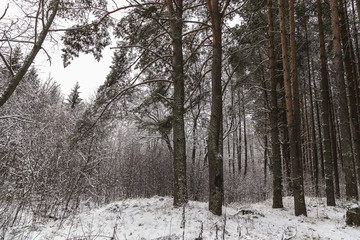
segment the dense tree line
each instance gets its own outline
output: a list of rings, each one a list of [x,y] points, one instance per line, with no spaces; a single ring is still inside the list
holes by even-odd
[[[180,0],[150,1],[144,0],[107,10],[107,5],[101,1],[80,1],[79,7],[68,1],[50,1],[48,21],[38,36],[36,23],[34,49],[45,40],[47,32],[65,32],[62,36],[64,65],[68,65],[80,52],[91,53],[99,60],[103,49],[115,40],[112,69],[90,103],[81,102],[81,88],[76,84],[65,102],[56,84],[49,81],[43,83],[38,79],[35,68],[29,65],[37,53],[30,49],[29,57],[22,57],[22,43],[6,37],[11,28],[1,27],[4,37],[1,41],[1,86],[13,86],[2,93],[1,116],[1,172],[2,195],[1,204],[10,210],[4,212],[14,223],[24,209],[44,216],[63,217],[80,206],[85,199],[101,204],[123,197],[144,197],[154,195],[173,195],[175,207],[183,206],[189,200],[208,200],[210,212],[221,216],[223,204],[233,201],[254,201],[273,197],[273,208],[283,208],[282,197],[289,194],[294,197],[295,215],[307,215],[305,196],[326,196],[328,205],[334,206],[337,198],[343,197],[350,201],[357,200],[360,181],[360,100],[359,96],[360,56],[357,31],[360,15],[359,2],[346,0],[316,1],[307,0],[299,1],[240,1],[222,0],[192,1]],[[77,24],[67,29],[51,29],[55,16],[71,20]],[[48,5],[42,5],[37,12],[36,19],[40,19],[41,9]],[[16,44],[17,48],[9,48],[4,42]],[[74,9],[81,9],[80,14],[74,14]]]

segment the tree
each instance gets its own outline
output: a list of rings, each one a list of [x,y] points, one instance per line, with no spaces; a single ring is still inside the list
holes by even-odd
[[[187,202],[187,189],[186,166],[186,145],[184,121],[184,68],[182,36],[183,20],[183,0],[166,0],[166,3],[170,20],[172,44],[173,48],[173,72],[172,72],[174,88],[173,117],[174,161],[174,206],[180,206]]]
[[[211,21],[213,50],[211,74],[211,78],[212,88],[211,113],[209,126],[208,141],[209,176],[209,210],[216,215],[222,215],[222,205],[224,197],[223,162],[222,135],[221,131],[222,131],[222,87],[221,79],[222,59],[222,27],[221,29],[223,18],[227,6],[226,3],[224,9],[221,13],[220,4],[219,0],[207,0],[207,3]]]
[[[292,170],[292,175],[293,189],[295,208],[295,215],[307,215],[305,201],[304,190],[303,175],[303,171],[301,149],[300,124],[301,126],[300,115],[300,107],[298,75],[297,70],[296,54],[295,25],[295,17],[294,0],[289,0],[289,10],[290,38],[291,72],[291,76],[292,108],[292,112],[288,116],[288,123],[290,127],[290,142]]]
[[[284,80],[286,100],[287,119],[289,128],[290,149],[292,182],[292,188],[294,197],[295,213],[296,216],[301,215],[306,215],[306,209],[304,196],[303,179],[303,174],[300,141],[300,117],[299,96],[297,76],[296,59],[295,27],[294,14],[294,2],[290,0],[289,4],[290,10],[289,14],[290,22],[290,43],[291,65],[291,79],[290,76],[290,69],[288,61],[287,40],[284,13],[285,9],[282,0],[278,0],[279,13],[281,34],[282,56],[284,72]]]
[[[278,121],[279,110],[278,109],[278,98],[277,87],[278,83],[275,74],[275,67],[276,63],[274,47],[274,28],[273,19],[272,0],[267,0],[268,12],[268,32],[269,38],[268,42],[269,46],[269,73],[271,88],[270,97],[271,107],[270,114],[271,136],[271,143],[272,153],[271,157],[272,161],[273,179],[273,208],[283,208],[282,197],[282,174],[281,157],[279,136]]]
[[[331,105],[330,101],[329,82],[329,76],[327,66],[327,59],[325,47],[324,32],[323,28],[322,11],[321,1],[317,0],[318,23],[319,31],[320,52],[321,70],[321,93],[322,101],[321,99],[322,108],[321,106],[322,118],[323,138],[325,170],[326,191],[327,201],[327,206],[335,206],[335,199],[333,179],[333,167],[331,146],[330,137],[330,121],[332,121],[330,113],[331,111],[330,107]]]
[[[46,6],[44,3],[39,5],[35,18],[36,20],[34,28],[35,28],[35,32],[33,45],[31,50],[24,60],[23,64],[20,67],[17,72],[13,72],[12,66],[6,61],[6,59],[2,53],[0,53],[1,58],[9,70],[12,76],[5,88],[0,95],[0,107],[2,107],[10,97],[13,93],[20,82],[23,78],[33,62],[36,56],[41,49],[43,44],[57,14],[60,2],[60,0],[52,0]],[[43,28],[38,34],[38,23],[39,19],[42,19]],[[6,39],[6,38],[2,41],[13,41],[10,39]],[[50,15],[45,15],[49,13],[50,11]]]
[[[77,105],[81,103],[82,100],[79,95],[80,95],[79,89],[80,87],[79,82],[77,82],[72,89],[70,93],[67,98],[67,100],[72,110],[73,109],[74,109]]]
[[[335,73],[336,82],[338,90],[339,112],[341,138],[342,146],[342,150],[341,154],[344,162],[344,167],[346,187],[346,197],[349,199],[357,198],[358,196],[355,173],[353,166],[353,158],[354,160],[352,145],[348,102],[347,98],[345,81],[344,76],[344,72],[343,59],[341,47],[339,18],[338,7],[338,0],[331,0],[331,17],[333,36],[333,40],[334,58],[333,58]]]
[[[347,13],[346,1],[338,0],[338,8],[340,28],[340,33],[343,52],[346,77],[346,88],[348,96],[349,119],[354,153],[353,155],[356,161],[357,166],[358,174],[360,174],[360,128],[358,116],[359,115],[357,105],[358,80],[357,79],[355,60],[354,51],[351,35],[350,36],[349,23]],[[358,199],[358,197],[355,198]]]

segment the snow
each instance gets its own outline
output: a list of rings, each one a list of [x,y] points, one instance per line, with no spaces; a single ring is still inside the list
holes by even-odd
[[[360,239],[360,228],[346,226],[345,221],[346,208],[344,203],[334,207],[326,207],[325,199],[315,198],[307,198],[308,217],[294,217],[293,202],[292,198],[284,198],[284,209],[272,209],[271,199],[264,202],[243,205],[239,203],[230,204],[223,208],[223,217],[215,216],[207,210],[207,203],[190,201],[184,208],[173,208],[172,199],[167,197],[155,197],[147,199],[129,199],[112,203],[103,207],[84,211],[77,215],[71,216],[62,221],[50,219],[46,221],[20,226],[15,226],[7,231],[4,239],[55,240],[67,239],[76,240],[107,240],[111,240],[180,239],[203,239],[323,239],[337,239],[351,240]]]

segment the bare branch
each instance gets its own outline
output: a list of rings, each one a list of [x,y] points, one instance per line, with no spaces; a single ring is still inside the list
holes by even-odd
[[[125,46],[111,47],[110,49],[126,48],[139,48],[143,49],[152,53],[158,57],[160,58],[164,58],[164,56],[163,56],[162,56],[156,52],[147,47],[139,45],[129,45]],[[171,63],[165,60],[170,66],[171,64]],[[167,56],[165,56],[165,57],[169,57]]]
[[[104,20],[110,15],[120,11],[123,10],[135,7],[142,7],[148,5],[163,5],[162,3],[152,2],[150,3],[144,3],[135,5],[131,5],[118,8],[112,11],[107,12],[98,22],[99,23]]]
[[[184,64],[186,64],[191,58],[196,51],[197,53],[197,51],[201,46],[205,46],[203,44],[212,36],[210,35],[208,36],[204,39],[202,41],[196,48],[194,51],[192,51],[188,58],[184,61]]]
[[[4,12],[0,18],[0,21],[4,18],[6,14],[8,9],[9,9],[9,4],[8,2],[6,9],[5,8]]]
[[[184,11],[194,9],[200,7],[202,7],[206,5],[206,3],[201,3],[203,4],[199,4],[197,5],[184,8]]]
[[[239,62],[235,67],[231,72],[232,73],[226,74],[228,75],[228,79],[225,84],[222,90],[222,95],[224,95],[224,94],[229,82],[230,82],[233,76],[236,72],[240,64]]]
[[[140,72],[132,81],[132,84],[134,84],[145,71],[146,70],[153,64],[156,62],[165,58],[170,58],[173,56],[169,55],[163,55],[165,56],[161,56],[153,60],[146,65]]]
[[[23,116],[19,115],[7,115],[5,116],[0,116],[0,120],[5,120],[10,119],[24,122],[33,123],[34,123],[34,121]]]
[[[210,69],[204,73],[201,77],[197,83],[196,87],[193,90],[190,94],[188,98],[186,100],[184,104],[186,104],[191,98],[195,92],[196,90],[200,88],[200,85],[203,79],[205,79],[205,77],[210,71],[211,73],[211,69]],[[212,56],[206,60],[207,61],[212,58]]]
[[[222,12],[221,13],[221,23],[225,22],[224,21],[225,15],[225,13],[230,3],[230,0],[227,0],[224,7],[223,8]]]
[[[212,26],[207,25],[206,26],[201,28],[195,29],[185,33],[182,35],[183,37],[192,33],[207,29]]]
[[[14,76],[14,74],[13,70],[8,62],[5,57],[4,57],[2,53],[0,53],[0,57],[3,61],[7,69],[9,70],[12,77]]]
[[[103,115],[110,105],[125,93],[130,90],[139,86],[153,83],[160,82],[173,83],[171,82],[172,81],[159,79],[160,80],[151,80],[147,81],[132,85],[122,90],[117,94],[106,104],[104,108],[94,122],[87,130],[85,133],[86,133],[92,129],[97,123]]]

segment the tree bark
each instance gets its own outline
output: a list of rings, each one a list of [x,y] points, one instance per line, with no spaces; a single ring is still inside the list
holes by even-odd
[[[316,137],[315,120],[315,116],[313,98],[313,94],[311,69],[310,59],[309,44],[308,44],[306,49],[307,61],[308,86],[309,95],[310,111],[311,140],[312,158],[313,172],[315,180],[315,189],[316,195],[318,195],[319,189],[319,170],[318,149],[316,141],[317,141]],[[305,30],[306,42],[308,42],[308,38],[307,27],[305,27]]]
[[[272,164],[273,178],[273,208],[283,208],[282,195],[282,174],[281,157],[279,136],[278,119],[279,114],[277,100],[278,102],[277,85],[277,79],[275,76],[275,69],[276,61],[275,57],[274,40],[274,29],[272,4],[272,0],[267,0],[268,14],[268,26],[269,62],[269,73],[271,89],[270,96],[270,102],[271,106],[270,115],[271,141],[272,152],[271,153]]]
[[[182,34],[183,19],[182,18],[183,13],[182,0],[166,0],[167,7],[170,18],[171,33],[172,37],[173,57],[173,70],[174,92],[173,115],[174,122],[173,127],[174,159],[174,183],[173,198],[174,196],[173,205],[176,207],[183,205],[187,202],[187,188],[186,165],[186,146],[184,120],[184,73]]]
[[[245,99],[243,91],[242,92],[243,105],[242,107],[243,123],[244,133],[243,131],[244,137],[244,178],[247,174],[248,166],[248,152],[247,135],[246,119],[245,104]]]
[[[300,139],[299,122],[300,118],[299,98],[298,85],[296,74],[296,60],[295,37],[294,8],[294,2],[290,0],[290,26],[291,64],[293,78],[293,82],[291,84],[290,73],[290,69],[288,59],[287,44],[283,2],[282,0],[278,0],[278,1],[281,35],[282,55],[283,63],[286,104],[287,118],[289,128],[290,152],[292,175],[292,188],[294,197],[295,211],[296,216],[303,214],[306,215],[306,209],[304,197],[303,186],[302,166],[301,159],[301,150],[299,141]]]
[[[290,139],[290,146],[292,169],[292,179],[294,199],[295,211],[296,216],[302,215],[307,216],[304,193],[302,159],[301,152],[300,119],[299,86],[297,73],[296,54],[295,27],[295,21],[294,17],[295,13],[294,6],[294,0],[290,0],[289,3],[290,40],[291,70],[291,82],[289,88],[291,88],[292,94],[292,111],[288,115],[288,120],[290,127],[289,135]]]
[[[346,1],[339,0],[339,16],[340,24],[341,38],[344,55],[345,70],[346,74],[348,99],[349,103],[350,121],[351,130],[352,134],[354,155],[356,161],[358,178],[360,185],[360,131],[357,104],[358,95],[357,91],[358,89],[357,70],[356,72],[355,58],[353,46],[348,23]]]
[[[333,101],[331,99],[330,101],[330,132],[331,146],[333,161],[334,170],[335,186],[334,184],[335,190],[335,196],[338,198],[340,198],[340,184],[339,179],[338,160],[337,140],[337,135],[335,127],[335,120],[336,122],[334,111]],[[330,92],[330,96],[332,96],[331,92],[331,88],[329,88]]]
[[[329,76],[327,66],[327,60],[325,46],[324,34],[322,16],[322,10],[321,1],[317,0],[317,13],[319,33],[320,52],[321,72],[321,101],[322,105],[321,109],[322,115],[323,142],[324,149],[325,177],[326,188],[327,206],[335,206],[335,198],[333,180],[333,163],[330,138],[330,121],[332,121],[330,117],[331,108],[329,88]]]
[[[241,127],[242,126],[241,119],[241,104],[240,91],[239,89],[237,93],[238,99],[238,103],[239,107],[238,114],[238,130],[237,147],[237,155],[238,167],[238,171],[239,175],[241,175],[242,163],[242,148],[241,144],[242,140]]]
[[[316,119],[318,126],[318,138],[319,142],[318,143],[320,155],[320,160],[321,176],[324,180],[325,177],[324,164],[324,154],[322,140],[323,139],[322,134],[321,122],[319,105],[318,100],[315,100]],[[317,93],[318,93],[318,89],[315,78],[313,80],[314,89],[315,89],[314,95],[315,93],[315,99],[318,98],[320,98]]]
[[[222,15],[220,11],[219,0],[207,0],[208,6],[210,14],[212,31],[213,51],[211,75],[212,89],[211,112],[208,137],[208,148],[209,170],[209,210],[216,215],[222,215],[222,205],[224,197],[223,174],[223,160],[222,137],[221,130],[222,132],[222,88],[221,80],[222,58],[222,34],[221,27]]]
[[[358,199],[358,194],[355,172],[353,168],[353,160],[354,158],[352,148],[351,134],[349,116],[349,110],[346,91],[346,86],[344,76],[344,71],[342,55],[341,48],[339,19],[338,4],[338,0],[331,0],[331,13],[333,37],[334,60],[335,75],[337,84],[338,92],[339,109],[340,123],[340,128],[342,140],[342,156],[344,164],[344,168],[346,185],[346,195],[347,199]]]

